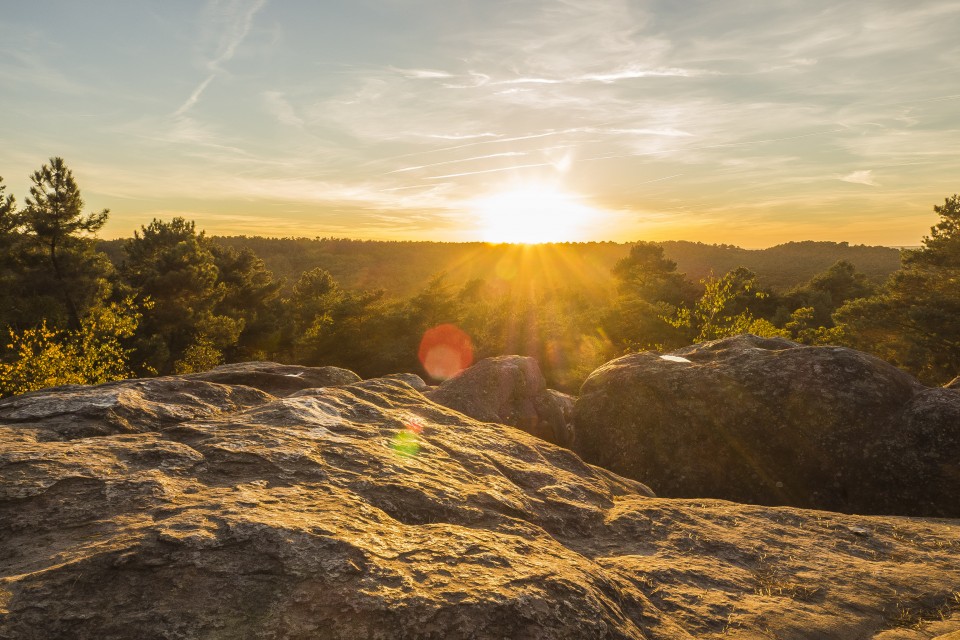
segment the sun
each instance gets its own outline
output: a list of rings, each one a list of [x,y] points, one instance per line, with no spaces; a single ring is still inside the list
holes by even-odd
[[[532,185],[499,192],[473,200],[470,208],[476,218],[482,240],[497,243],[517,243],[530,244],[581,240],[592,220],[596,219],[600,212],[584,203],[581,198],[551,186]]]

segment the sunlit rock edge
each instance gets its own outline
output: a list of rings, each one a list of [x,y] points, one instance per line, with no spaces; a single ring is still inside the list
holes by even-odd
[[[259,388],[224,379],[223,372],[40,391],[0,403],[0,638],[588,638],[928,638],[960,630],[960,528],[955,520],[858,516],[792,508],[751,506],[709,499],[658,499],[643,485],[587,464],[571,452],[509,426],[476,420],[431,401],[402,378],[360,381],[344,370],[233,365],[232,374],[257,373]]]

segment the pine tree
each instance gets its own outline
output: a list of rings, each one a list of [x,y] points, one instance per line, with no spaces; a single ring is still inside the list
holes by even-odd
[[[67,321],[71,329],[79,329],[81,316],[103,296],[104,277],[108,271],[106,260],[94,252],[93,235],[107,222],[108,210],[87,214],[83,213],[84,202],[71,170],[66,166],[62,158],[55,157],[32,175],[30,192],[20,216],[24,236],[34,249],[26,259],[38,272],[31,275],[33,288],[43,290],[43,276],[47,275],[66,309]]]

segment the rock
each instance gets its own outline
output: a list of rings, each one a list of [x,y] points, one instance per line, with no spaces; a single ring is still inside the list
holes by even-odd
[[[642,485],[586,464],[570,452],[496,423],[475,421],[430,402],[403,380],[378,379],[240,407],[236,402],[179,422],[137,422],[154,429],[53,442],[43,430],[58,431],[59,419],[39,418],[27,429],[18,421],[0,421],[0,637],[147,638],[674,638],[721,634],[730,629],[753,636],[847,638],[896,626],[888,612],[900,607],[947,606],[960,576],[960,533],[955,523],[867,517],[735,505],[722,502],[653,499]],[[179,417],[197,411],[191,393],[210,394],[210,382],[183,378],[166,411]],[[87,406],[112,404],[116,389],[137,381],[84,389]],[[52,403],[60,392],[73,399],[77,389],[48,392]]]
[[[746,506],[713,500],[654,499],[643,485],[585,463],[573,453],[505,425],[477,421],[433,403],[402,380],[376,379],[344,386],[308,389],[296,397],[272,398],[247,386],[226,386],[184,377],[116,384],[56,390],[6,400],[0,415],[0,638],[96,638],[455,639],[479,638],[660,640],[717,636],[838,639],[914,630],[919,616],[937,613],[940,635],[960,629],[954,597],[960,578],[960,522],[843,515],[794,509]],[[117,405],[117,394],[137,391],[151,401],[129,414],[130,432],[108,428],[66,441],[59,438],[68,416]],[[172,391],[163,405],[157,396],[162,387]]]
[[[879,470],[893,480],[892,487],[887,488],[890,502],[902,505],[913,505],[912,509],[901,509],[904,513],[938,515],[953,517],[960,516],[960,389],[932,388],[919,391],[888,424],[882,436],[869,443],[867,453],[872,460],[884,461]]]
[[[500,356],[484,359],[425,394],[431,400],[475,419],[514,426],[545,440],[564,446],[572,446],[573,430],[569,419],[572,414],[572,398],[557,391],[547,390],[545,380],[535,359],[521,356]]]
[[[308,367],[296,365],[286,365],[269,362],[247,362],[222,365],[207,372],[187,375],[185,379],[200,380],[223,384],[249,386],[266,392],[272,395],[284,397],[302,389],[344,385],[360,381],[360,377],[352,371],[336,367]]]
[[[664,356],[648,352],[628,355],[607,363],[586,379],[575,408],[576,449],[586,460],[649,484],[661,495],[679,497],[716,497],[757,504],[800,506],[863,513],[960,517],[956,460],[960,459],[960,424],[955,403],[958,391],[926,388],[909,375],[872,356],[846,348],[805,346],[785,340],[744,335],[685,348]]]
[[[149,379],[126,380],[93,387],[74,385],[43,390],[0,400],[0,422],[26,430],[33,430],[37,439],[67,439],[156,430],[188,420],[234,411],[265,403],[274,399],[272,395],[247,387],[231,386],[172,376]]]
[[[428,391],[431,388],[420,376],[412,373],[401,373],[397,374],[390,374],[384,377],[387,379],[399,380],[407,383],[414,389],[420,392]]]

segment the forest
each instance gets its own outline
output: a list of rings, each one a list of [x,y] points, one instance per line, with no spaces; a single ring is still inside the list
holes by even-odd
[[[664,350],[741,333],[786,337],[802,343],[850,346],[876,355],[933,384],[942,384],[960,373],[960,196],[954,195],[932,209],[939,219],[918,248],[902,250],[824,242],[794,242],[761,251],[689,242],[575,243],[541,245],[494,245],[479,243],[381,242],[320,238],[211,237],[185,217],[150,221],[126,240],[101,241],[95,236],[108,220],[109,211],[86,211],[78,184],[62,158],[53,158],[32,174],[29,192],[21,205],[0,180],[0,332],[0,397],[63,384],[94,384],[116,379],[202,371],[222,363],[255,360],[347,367],[365,378],[402,371],[427,376],[417,355],[422,338],[432,328],[450,324],[468,336],[473,360],[506,353],[537,357],[551,387],[575,393],[588,373],[613,357],[636,350]]]

